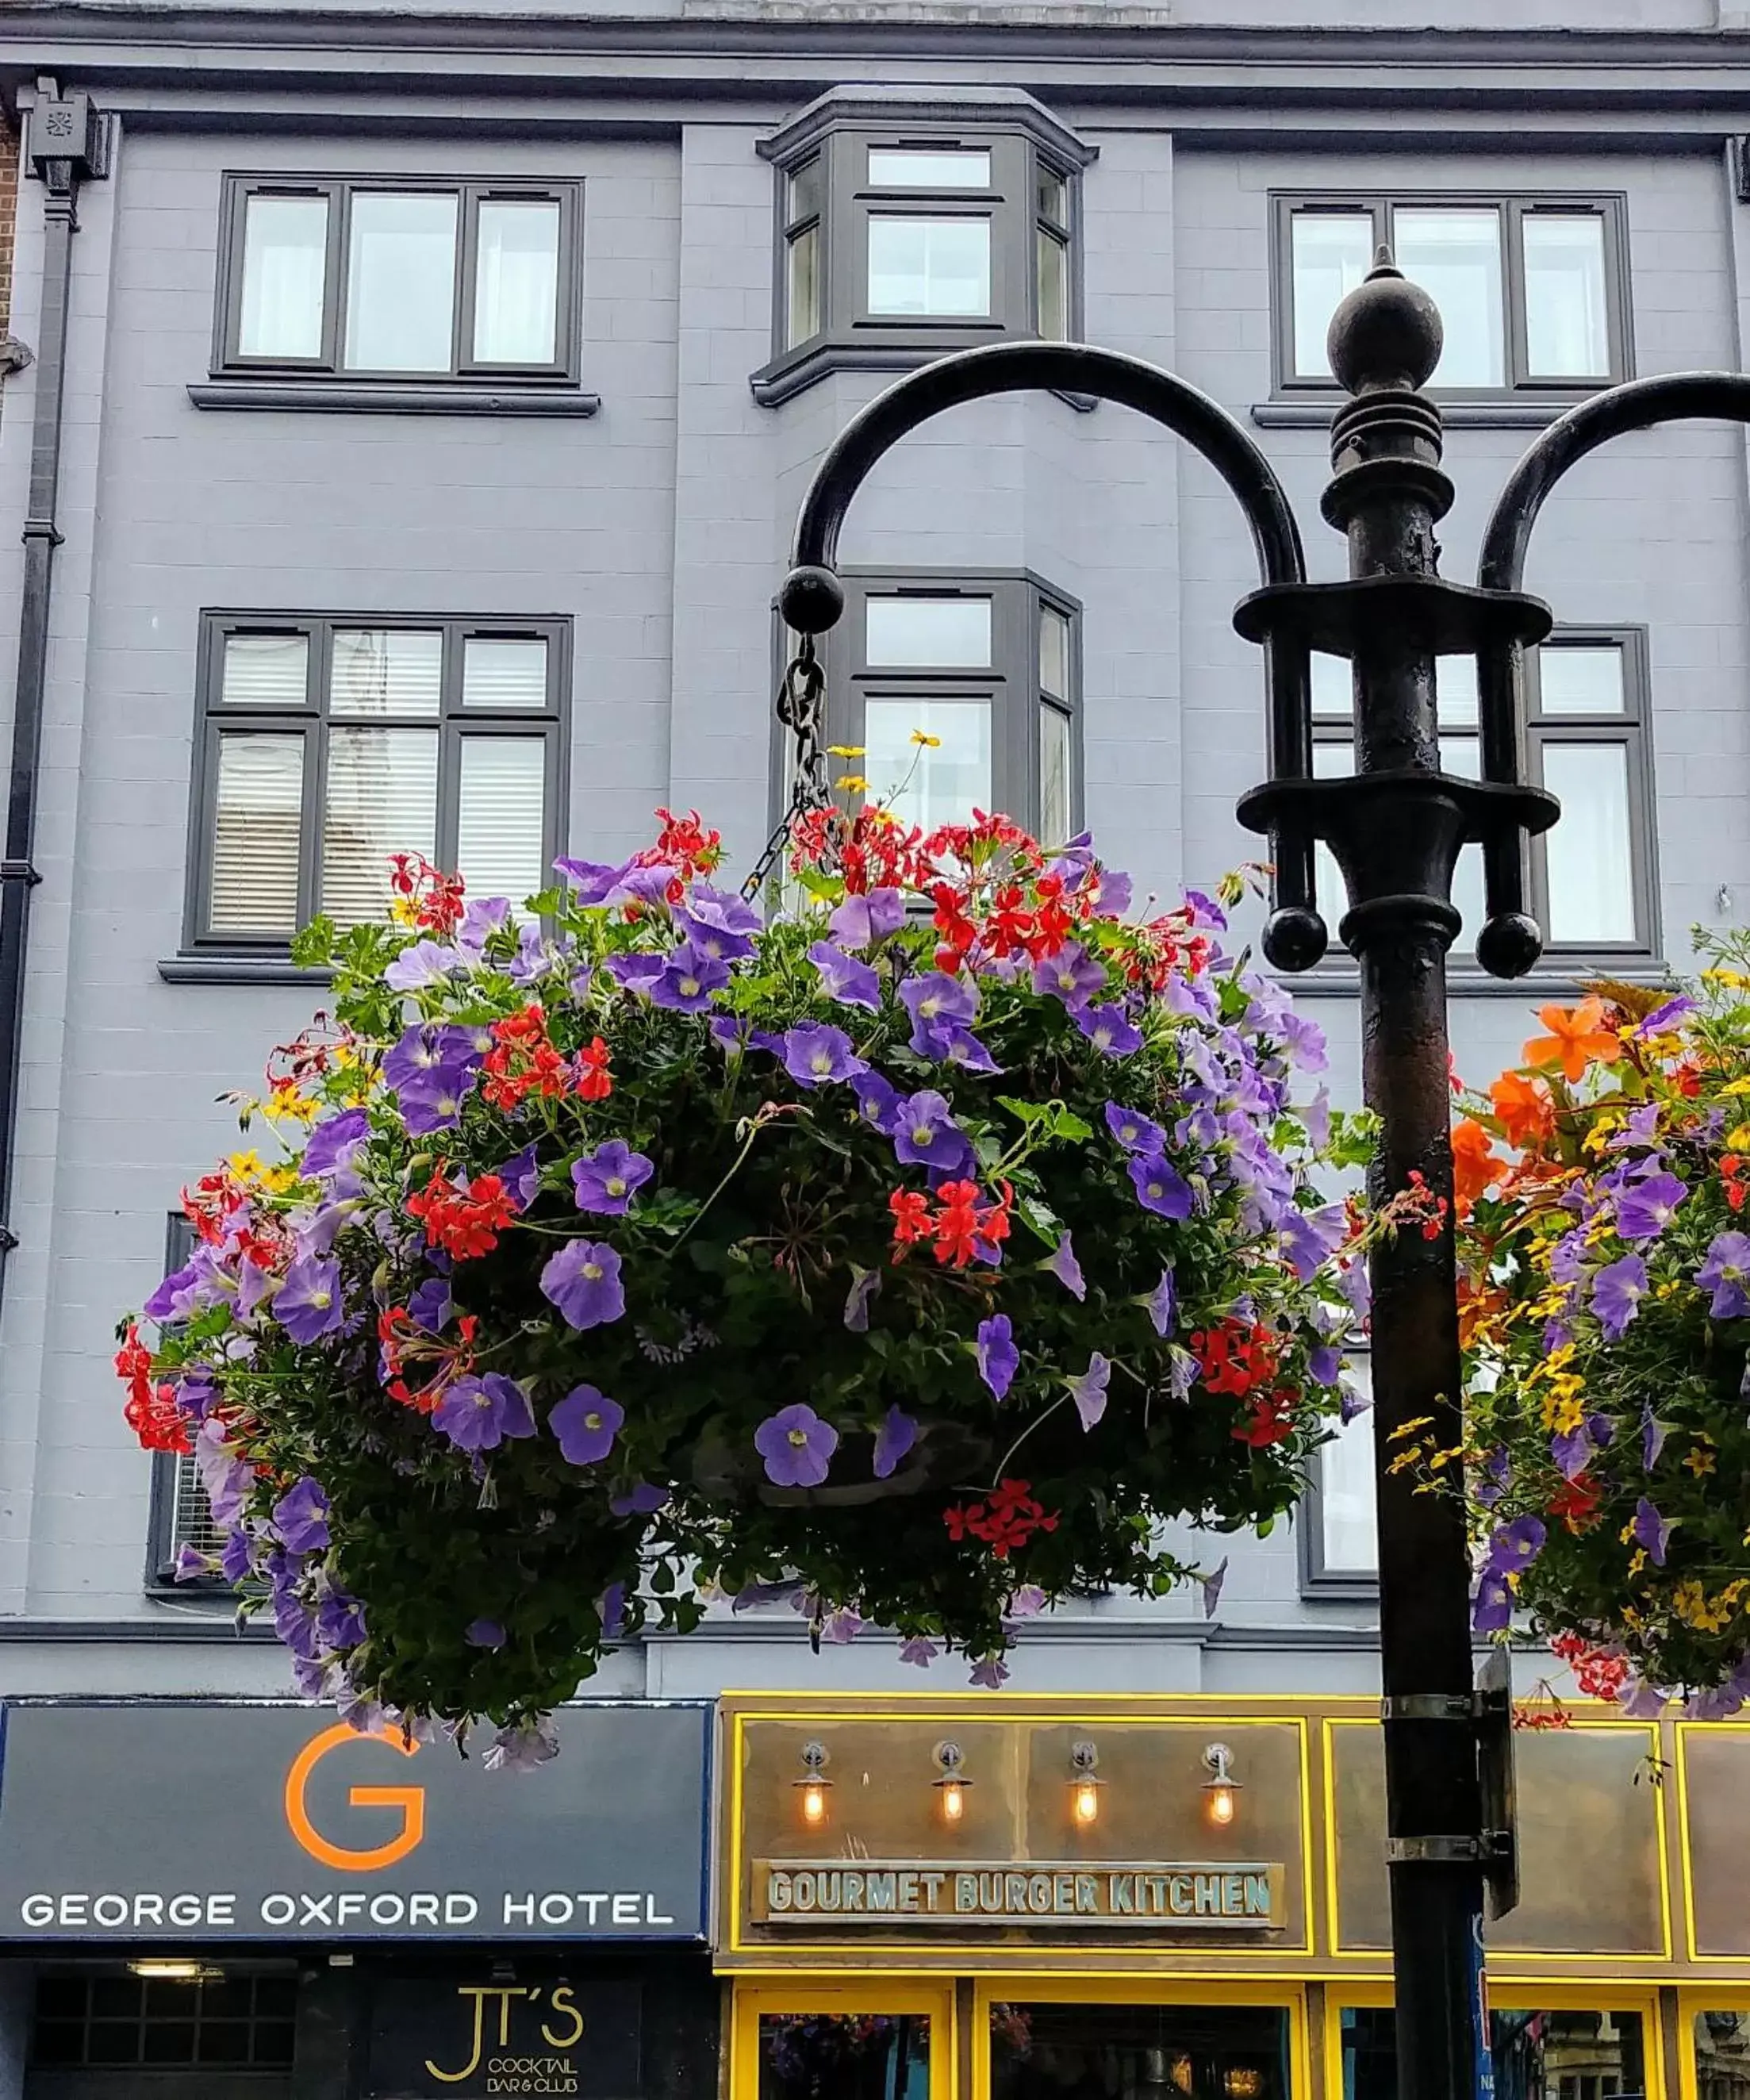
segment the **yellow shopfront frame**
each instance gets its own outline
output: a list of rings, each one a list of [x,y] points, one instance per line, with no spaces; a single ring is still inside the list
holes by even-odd
[[[1733,2012],[1750,2018],[1750,1984],[1686,1985],[1676,1993],[1677,2045],[1679,2082],[1677,2100],[1700,2100],[1700,2085],[1696,2058],[1695,2030],[1698,2018],[1706,2012]]]
[[[918,1978],[895,1973],[876,1973],[856,1982],[798,1975],[786,1980],[742,1977],[734,1983],[730,2029],[728,2100],[758,2100],[760,2088],[759,2042],[760,2018],[769,2014],[912,2014],[928,2017],[932,2020],[928,2100],[958,2100],[959,2069],[962,2044],[958,2026],[954,1979],[950,1977]]]

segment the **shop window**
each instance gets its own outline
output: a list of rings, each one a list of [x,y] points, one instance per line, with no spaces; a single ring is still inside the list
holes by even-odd
[[[1660,949],[1646,639],[1640,629],[1586,630],[1565,629],[1527,656],[1527,760],[1531,779],[1561,797],[1563,815],[1551,833],[1534,843],[1531,862],[1531,909],[1546,933],[1545,960],[1555,968],[1651,962]],[[1354,770],[1352,680],[1347,661],[1316,655],[1311,661],[1315,774],[1337,778]],[[1436,660],[1441,757],[1446,770],[1466,778],[1481,777],[1476,666],[1471,658],[1444,657]],[[1452,898],[1463,923],[1452,955],[1459,969],[1471,961],[1485,907],[1480,846],[1465,848],[1455,873]],[[1347,906],[1341,875],[1327,847],[1318,848],[1315,876],[1320,907],[1333,931]]]
[[[235,175],[225,179],[217,373],[290,374],[399,382],[434,377],[502,386],[507,378],[575,379],[580,183],[446,183],[398,179],[339,179]]]
[[[412,852],[463,872],[471,891],[521,898],[544,886],[557,845],[562,695],[566,686],[569,622],[209,613],[203,619],[194,852],[191,857],[187,941],[191,950],[274,954],[320,911],[343,928],[380,915],[388,907],[390,855]]]
[[[758,2023],[759,2100],[929,2100],[932,2022],[926,2014],[907,2013],[801,2011],[762,2013]]]
[[[1491,2047],[1497,2100],[1635,2100],[1648,2091],[1644,2017],[1638,2011],[1548,2010],[1497,2007],[1490,2014]],[[1392,2009],[1349,2007],[1341,2009],[1342,2090],[1345,2100],[1396,2100],[1395,2018]]]
[[[1370,1599],[1378,1594],[1378,1546],[1372,1411],[1370,1407],[1342,1425],[1315,1456],[1307,1492],[1297,1517],[1303,1590],[1307,1595]],[[1351,1347],[1344,1381],[1360,1396],[1370,1398],[1372,1378],[1371,1353]]]
[[[289,2069],[293,2057],[298,1980],[290,1969],[252,1971],[183,1960],[141,1960],[130,1968],[42,1973],[37,1978],[31,2049],[33,2068],[111,2071],[228,2067],[258,2071]],[[276,2092],[280,2088],[252,2085],[251,2091]]]
[[[1379,243],[1390,242],[1398,267],[1435,298],[1445,324],[1444,354],[1429,383],[1434,392],[1462,399],[1528,395],[1575,396],[1631,376],[1624,201],[1620,196],[1469,197],[1435,195],[1391,197],[1344,195],[1276,199],[1277,386],[1285,392],[1333,386],[1325,338],[1334,308],[1366,276]]]
[[[846,574],[847,611],[827,642],[829,743],[862,752],[840,767],[838,777],[866,780],[869,787],[847,791],[885,801],[907,823],[924,828],[969,821],[975,809],[1010,813],[1049,845],[1060,845],[1077,831],[1081,809],[1078,613],[1074,603],[1025,574],[937,575],[865,571]]]
[[[734,2002],[729,2100],[947,2100],[953,2088],[952,1987],[871,1979],[862,1988],[822,1986],[814,1990],[748,1983],[738,1984]]]
[[[1750,2011],[1742,2010],[1699,2012],[1695,2018],[1693,2030],[1696,2100],[1750,2100]]]
[[[1014,336],[1067,340],[1079,327],[1076,232],[1077,184],[1090,151],[1025,95],[995,95],[959,108],[935,96],[915,114],[850,92],[824,97],[760,148],[776,170],[778,254],[773,360],[752,381],[756,399],[776,405],[832,368],[900,369],[950,350]]]
[[[227,1534],[215,1524],[192,1457],[160,1452],[153,1456],[146,1582],[148,1590],[174,1585],[178,1590],[228,1589],[222,1577],[201,1577],[191,1584],[174,1584],[174,1573],[179,1555],[185,1544],[204,1555],[216,1559],[224,1550]],[[186,1217],[179,1211],[168,1215],[164,1271],[167,1275],[187,1264],[193,1246],[192,1229]]]
[[[1079,2096],[1124,2096],[1124,2100],[1289,2100],[1291,2088],[1289,2010],[1281,2007],[997,2001],[990,2006],[990,2100],[1079,2100]]]

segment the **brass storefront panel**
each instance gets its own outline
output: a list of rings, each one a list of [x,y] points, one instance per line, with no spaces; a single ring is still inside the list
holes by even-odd
[[[1082,1961],[1117,1949],[1309,1953],[1309,1726],[1299,1718],[1161,1718],[1022,1719],[995,1710],[985,1716],[736,1714],[726,1745],[734,1789],[729,1952],[793,1950],[799,1961],[874,1948],[968,1952],[1072,1945]],[[1210,1749],[1219,1740],[1231,1752],[1234,1814],[1224,1824],[1212,1814]],[[1088,1821],[1074,1813],[1078,1745],[1096,1749],[1097,1813]],[[959,1813],[946,1812],[942,1746],[958,1750]],[[827,1782],[818,1822],[809,1821],[803,1801],[810,1771]]]
[[[1587,1723],[1563,1729],[1518,1736],[1521,1900],[1510,1917],[1488,1927],[1492,1954],[1568,1953],[1668,1960],[1673,1948],[1660,1789],[1655,1783],[1659,1731],[1646,1724]],[[1385,1952],[1390,1946],[1387,1874],[1381,1839],[1385,1826],[1382,1736],[1375,1723],[1335,1719],[1326,1723],[1336,1855],[1333,1950],[1339,1953]]]

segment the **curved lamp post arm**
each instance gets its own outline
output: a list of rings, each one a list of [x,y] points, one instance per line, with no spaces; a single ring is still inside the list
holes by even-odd
[[[1750,377],[1735,373],[1698,372],[1655,377],[1612,387],[1563,414],[1524,452],[1494,505],[1483,536],[1477,580],[1485,591],[1520,593],[1530,539],[1545,502],[1566,472],[1598,448],[1620,435],[1677,420],[1716,419],[1750,425]],[[1523,643],[1504,633],[1479,651],[1482,772],[1485,781],[1506,783],[1526,779]],[[1488,916],[1522,914],[1524,909],[1523,839],[1519,833],[1504,832],[1486,840],[1483,849]]]
[[[876,464],[892,447],[937,414],[977,399],[1012,391],[1047,390],[1082,395],[1131,408],[1181,437],[1212,466],[1238,501],[1250,530],[1263,585],[1294,585],[1305,580],[1304,559],[1299,531],[1283,488],[1262,449],[1228,412],[1188,382],[1144,360],[1087,345],[1025,342],[992,345],[949,355],[895,382],[853,419],[822,457],[801,505],[793,542],[792,569],[778,596],[779,611],[793,631],[814,637],[835,624],[845,602],[835,571],[840,530],[851,501]],[[1307,779],[1311,772],[1308,650],[1303,642],[1273,638],[1266,644],[1272,773],[1276,779]],[[1312,841],[1298,834],[1272,837],[1278,905],[1312,908]]]

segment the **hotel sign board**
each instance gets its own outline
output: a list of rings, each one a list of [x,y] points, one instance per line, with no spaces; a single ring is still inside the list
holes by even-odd
[[[1281,1929],[1284,1869],[1280,1864],[1175,1862],[1000,1862],[859,1859],[837,1860],[756,1860],[752,1863],[752,1921],[773,1926],[812,1929],[868,1926],[1104,1926],[1154,1930],[1224,1929],[1264,1933]]]

